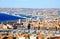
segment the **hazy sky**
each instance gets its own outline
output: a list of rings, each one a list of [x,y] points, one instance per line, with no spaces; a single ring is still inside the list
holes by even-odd
[[[60,8],[60,0],[0,0],[0,7],[5,8]]]

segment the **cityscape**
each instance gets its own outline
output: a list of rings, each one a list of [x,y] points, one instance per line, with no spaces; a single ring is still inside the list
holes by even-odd
[[[27,8],[0,8],[0,12],[5,12],[9,14],[16,14],[14,15],[19,14],[20,14],[20,13],[28,15],[36,16],[40,17],[38,16],[43,16],[44,18],[48,18],[51,17],[49,18],[54,19],[58,18],[59,20],[60,16],[60,9],[56,8],[47,8],[45,9],[41,8],[43,9],[39,9]]]
[[[0,0],[0,39],[60,39],[60,0]]]
[[[42,9],[35,9],[35,8],[0,8],[0,37],[1,37],[1,39],[3,39],[4,38],[5,39],[5,37],[8,37],[8,39],[12,39],[12,38],[14,39],[15,38],[15,39],[60,39],[59,35],[60,36],[60,9],[57,8],[44,8],[44,9],[42,8]],[[24,17],[26,17],[24,18]],[[5,34],[3,35],[3,34]],[[24,21],[25,20],[25,21]],[[4,37],[3,37],[4,36]],[[10,37],[11,36],[11,37]]]

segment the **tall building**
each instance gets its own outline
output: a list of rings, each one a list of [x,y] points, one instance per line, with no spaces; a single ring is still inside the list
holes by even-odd
[[[60,11],[58,11],[58,16],[60,16]]]

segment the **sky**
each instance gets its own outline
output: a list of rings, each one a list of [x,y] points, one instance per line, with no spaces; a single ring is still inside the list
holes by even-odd
[[[60,0],[0,0],[0,8],[60,8]]]

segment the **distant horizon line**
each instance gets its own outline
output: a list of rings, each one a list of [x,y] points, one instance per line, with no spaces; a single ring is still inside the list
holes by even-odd
[[[60,9],[60,8],[20,8],[20,9]],[[5,7],[0,7],[0,8],[5,8]],[[19,8],[19,7],[16,7],[16,8]],[[9,8],[11,8],[9,7]],[[7,8],[7,7],[6,8]],[[13,8],[13,7],[12,7]],[[15,7],[14,7],[15,8]]]

